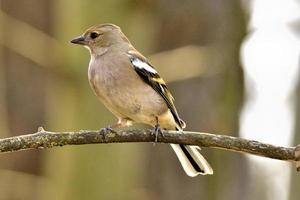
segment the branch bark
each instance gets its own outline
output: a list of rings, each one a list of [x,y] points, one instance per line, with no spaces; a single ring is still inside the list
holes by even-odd
[[[143,129],[117,129],[109,133],[104,137],[97,131],[84,130],[77,132],[55,132],[45,131],[41,126],[35,134],[22,135],[8,138],[0,139],[0,153],[18,151],[31,149],[48,148],[67,145],[77,145],[103,143],[118,143],[141,142],[155,142],[155,136],[151,134],[151,130]],[[244,153],[292,162],[296,164],[297,171],[300,171],[300,145],[293,147],[282,147],[251,140],[235,137],[223,135],[218,135],[207,133],[194,132],[186,131],[182,132],[176,131],[164,131],[163,134],[158,136],[158,143],[170,143],[190,145],[197,145],[203,147],[215,148]]]

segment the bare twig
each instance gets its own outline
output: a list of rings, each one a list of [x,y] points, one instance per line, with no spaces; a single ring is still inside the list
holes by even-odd
[[[54,132],[46,131],[40,127],[36,133],[32,134],[17,136],[8,138],[0,139],[0,152],[9,152],[32,149],[43,148],[50,148],[58,146],[71,145],[93,144],[98,143],[112,143],[145,142],[154,142],[155,139],[150,130],[144,129],[117,129],[107,134],[105,138],[97,131],[92,131],[84,130],[77,132]],[[275,159],[288,161],[296,163],[297,170],[300,171],[300,146],[294,147],[282,147],[251,140],[229,136],[186,131],[182,132],[176,131],[164,131],[162,136],[158,136],[158,142],[165,143],[171,143],[193,145],[197,145],[203,147],[207,147],[216,148],[261,156]]]

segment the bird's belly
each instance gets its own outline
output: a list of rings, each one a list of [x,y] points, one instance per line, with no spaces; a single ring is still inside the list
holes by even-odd
[[[117,88],[110,90],[108,95],[109,95],[113,98],[108,98],[111,104],[111,106],[115,108],[121,112],[128,117],[134,120],[134,121],[146,123],[150,120],[152,121],[157,116],[163,113],[168,109],[165,102],[160,95],[155,92],[152,88],[147,86],[148,87],[124,87],[119,89]]]
[[[146,123],[152,125],[156,123],[156,117],[161,115],[168,110],[167,106],[163,99],[152,87],[145,84],[142,80],[138,79],[142,83],[133,85],[129,81],[125,82],[121,80],[111,77],[108,79],[94,77],[90,82],[92,88],[97,96],[110,111],[119,118],[129,118],[136,122]]]

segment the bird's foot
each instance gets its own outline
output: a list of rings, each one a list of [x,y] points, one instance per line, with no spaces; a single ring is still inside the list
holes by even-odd
[[[105,141],[106,137],[106,136],[108,133],[115,132],[111,127],[105,127],[107,128],[101,128],[99,131],[99,133]]]
[[[152,130],[151,132],[152,133],[150,134],[155,136],[155,143],[157,143],[158,139],[158,135],[160,134],[163,138],[163,133],[161,128],[159,124],[156,124]]]

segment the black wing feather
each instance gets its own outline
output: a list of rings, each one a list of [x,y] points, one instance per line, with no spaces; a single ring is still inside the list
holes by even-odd
[[[138,75],[141,77],[143,81],[149,85],[159,94],[160,94],[166,103],[174,118],[176,123],[183,129],[184,123],[179,117],[177,111],[173,102],[173,98],[170,92],[165,83],[159,82],[154,80],[162,80],[158,73],[153,73],[143,68],[138,67],[133,64],[135,59],[139,59],[141,61],[145,63],[153,68],[151,64],[144,60],[142,60],[133,56],[134,55],[129,55],[129,59]]]

